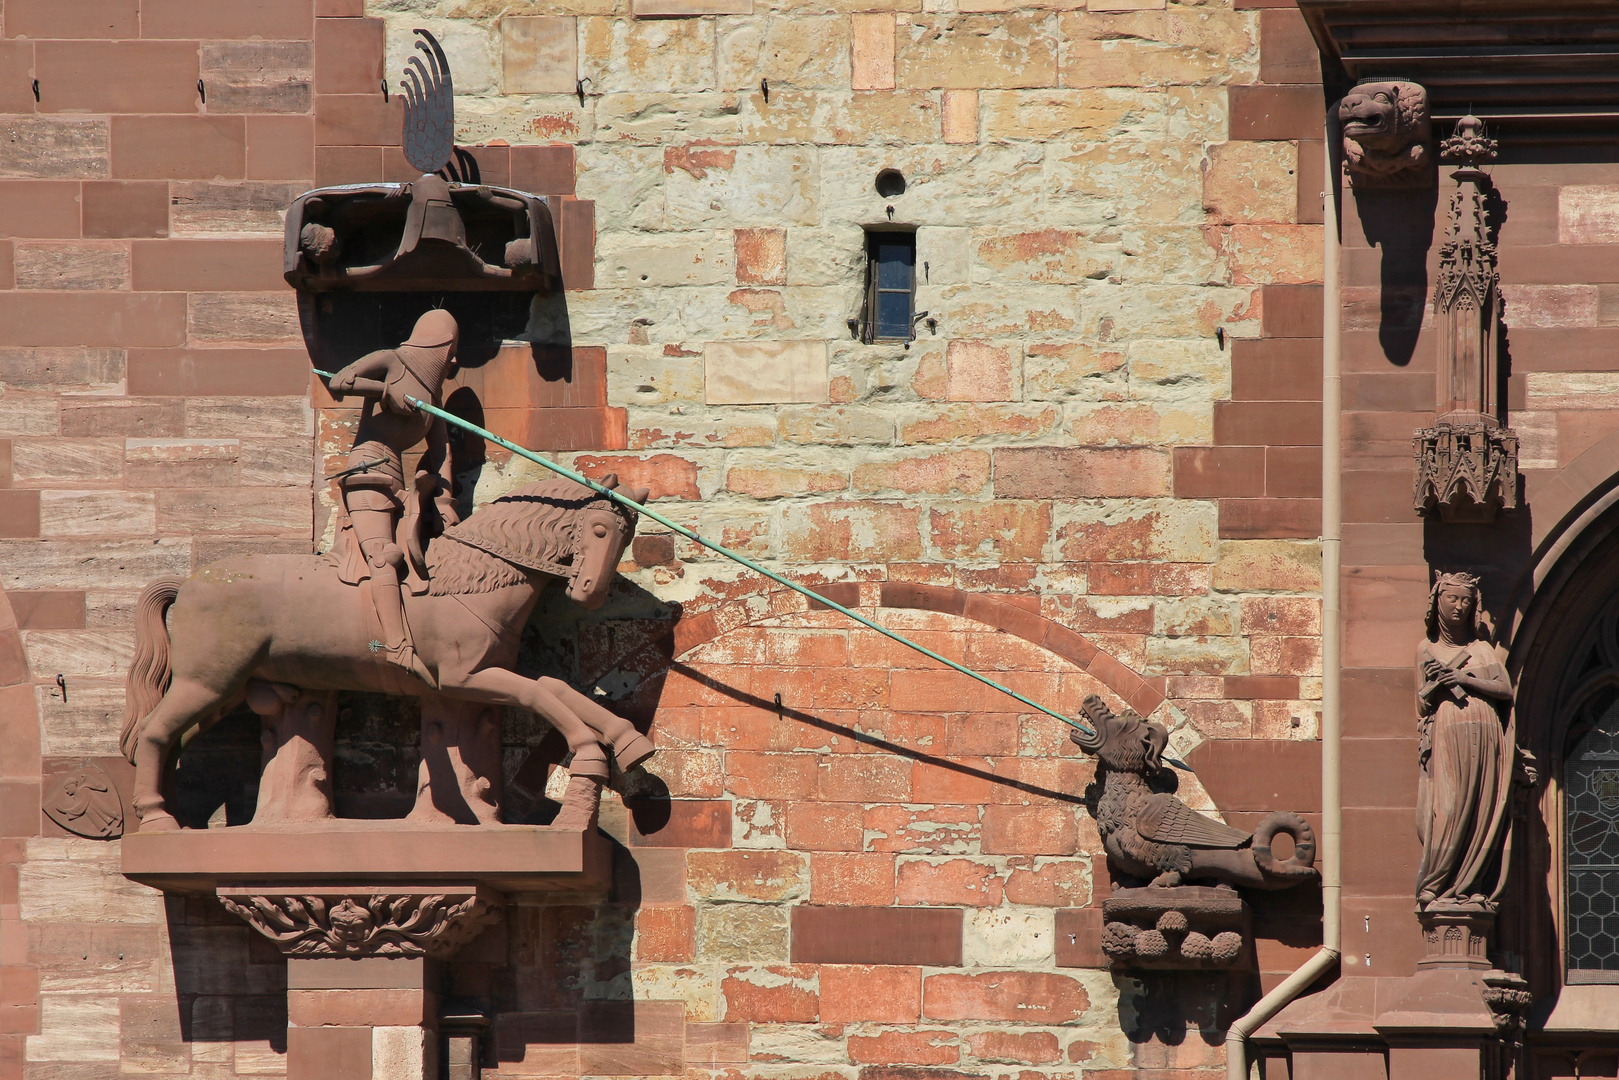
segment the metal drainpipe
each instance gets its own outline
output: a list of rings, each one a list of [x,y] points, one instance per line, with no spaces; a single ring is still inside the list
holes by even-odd
[[[1248,1080],[1247,1037],[1338,963],[1341,953],[1341,815],[1340,756],[1341,718],[1341,335],[1337,195],[1339,186],[1332,153],[1336,136],[1335,107],[1329,110],[1324,147],[1325,154],[1323,304],[1322,606],[1322,710],[1320,730],[1322,749],[1322,839],[1323,943],[1319,951],[1229,1027],[1226,1039],[1227,1080]]]

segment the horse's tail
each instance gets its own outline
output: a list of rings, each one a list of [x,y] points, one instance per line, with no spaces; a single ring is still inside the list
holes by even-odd
[[[178,595],[183,581],[176,578],[162,578],[153,582],[139,596],[135,615],[136,651],[127,677],[125,716],[120,737],[120,747],[125,757],[133,761],[141,721],[156,708],[169,688],[172,677],[170,653],[171,642],[166,622],[166,614]]]

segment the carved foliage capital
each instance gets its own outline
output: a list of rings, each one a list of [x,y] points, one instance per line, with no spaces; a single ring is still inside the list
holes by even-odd
[[[503,908],[499,896],[477,886],[397,887],[382,885],[353,887],[313,887],[294,890],[265,888],[222,888],[217,891],[224,906],[277,944],[285,955],[299,957],[447,957],[500,917]]]

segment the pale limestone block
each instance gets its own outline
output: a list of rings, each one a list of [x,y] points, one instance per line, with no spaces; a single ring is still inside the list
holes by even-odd
[[[1619,185],[1569,185],[1559,188],[1558,210],[1559,216],[1559,242],[1563,244],[1619,243]]]
[[[715,970],[712,966],[653,964],[633,963],[630,974],[633,998],[637,1001],[681,1001],[685,1007],[686,1021],[695,1023],[714,1022],[720,1019],[720,996]]]
[[[118,480],[122,476],[123,460],[123,439],[40,439],[18,438],[12,442],[13,482],[18,485],[41,486],[80,484]]]
[[[1051,224],[1121,219],[1135,226],[1158,224],[1200,225],[1204,218],[1201,189],[1201,148],[1182,139],[1121,137],[1104,141],[1068,140],[1048,145],[1045,164],[1047,205],[1062,215],[1051,218]],[[1070,209],[1061,205],[1067,200],[1075,200]]]
[[[115,677],[127,671],[134,655],[133,633],[114,630],[30,630],[23,633],[24,645],[28,653],[31,669],[42,677],[49,677],[57,673],[72,677]]]
[[[1141,400],[1188,401],[1210,401],[1230,398],[1229,354],[1221,351],[1218,342],[1200,337],[1189,339],[1144,339],[1131,342],[1127,348],[1131,397]]]
[[[943,93],[941,114],[943,139],[947,143],[975,143],[978,139],[979,115],[979,95],[977,90],[948,90]]]
[[[843,1065],[850,1055],[843,1033],[840,1029],[835,1036],[828,1034],[828,1029],[808,1025],[759,1024],[751,1027],[748,1036],[748,1053],[752,1060],[790,1062],[803,1065]]]
[[[247,235],[283,237],[286,208],[306,188],[305,184],[256,181],[176,181],[171,185],[170,234],[178,236]]]
[[[1031,333],[1066,334],[1084,326],[1091,310],[1082,303],[1089,296],[1068,285],[1029,284],[1020,286],[999,285],[948,286],[940,289],[937,303],[929,302],[927,307],[938,319],[942,330],[957,338],[1012,338]]]
[[[865,269],[864,232],[855,226],[843,226],[835,228],[792,228],[787,231],[787,281],[794,286],[854,286],[863,288]],[[922,240],[919,232],[919,261]]]
[[[1252,236],[1253,227],[1239,226],[1224,234],[1194,226],[1165,226],[1148,229],[1126,229],[1117,231],[1119,258],[1116,281],[1126,284],[1199,284],[1233,280],[1233,268],[1240,260],[1245,264],[1240,274],[1268,273],[1254,263],[1264,258],[1263,240],[1256,244]],[[1289,236],[1288,240],[1304,240],[1303,244],[1277,244],[1290,258],[1313,258],[1315,270],[1291,270],[1282,264],[1283,276],[1314,273],[1314,280],[1320,280],[1320,226],[1278,226],[1299,235],[1313,229],[1317,238],[1312,242],[1300,236]],[[1242,234],[1233,242],[1231,235]],[[1223,241],[1223,247],[1210,240]]]
[[[457,97],[498,92],[500,64],[500,40],[496,27],[489,23],[467,19],[424,18],[422,13],[400,13],[382,13],[386,23],[386,41],[384,73],[392,86],[401,86],[406,66],[420,38],[413,33],[414,28],[424,28],[433,34],[446,54]]]
[[[1069,138],[1102,139],[1128,134],[1138,137],[1151,134],[1163,134],[1167,126],[1164,96],[1127,88],[1073,89],[1045,89],[1012,90],[986,89],[978,94],[982,113],[982,137],[986,140],[1010,141],[1023,140],[1044,141]]]
[[[668,227],[695,228],[810,225],[818,223],[822,176],[816,148],[799,146],[741,146],[678,156],[673,148],[665,153],[664,178]]]
[[[916,232],[917,256],[920,271],[919,282],[924,285],[964,284],[970,281],[972,230],[964,227],[948,226],[921,226]]]
[[[609,345],[607,352],[607,395],[609,406],[632,405],[651,406],[677,402],[701,403],[703,399],[703,362],[700,347],[688,349],[678,345],[662,346],[631,346]]]
[[[1162,89],[1167,107],[1167,134],[1173,138],[1198,140],[1207,143],[1226,141],[1229,137],[1229,102],[1224,86],[1216,85],[1172,86]]]
[[[1269,222],[1290,223],[1296,221],[1297,200],[1296,185],[1287,182],[1296,176],[1299,150],[1294,142],[1236,141],[1209,145],[1203,172],[1203,205],[1217,222]]]
[[[151,535],[156,529],[155,501],[149,493],[116,491],[43,491],[40,497],[40,536],[44,538],[130,536]]]
[[[745,15],[752,14],[753,8],[752,0],[632,0],[631,10],[637,17],[664,16]]]
[[[1511,425],[1519,440],[1519,468],[1523,470],[1534,469],[1554,469],[1560,466],[1557,415],[1554,410],[1514,410],[1511,416]]]
[[[15,287],[23,289],[70,290],[124,290],[130,287],[130,256],[126,243],[54,242],[19,242],[15,246]]]
[[[429,1080],[432,1075],[427,1069],[427,1052],[428,1032],[418,1026],[381,1026],[372,1028],[372,1080]]]
[[[492,143],[501,140],[516,145],[540,142],[589,142],[595,135],[594,115],[597,102],[587,98],[588,104],[580,102],[575,93],[535,95],[496,95],[458,99],[456,109],[456,140],[463,145]]]
[[[896,17],[885,13],[851,15],[851,54],[852,86],[853,90],[891,90],[896,88]]]
[[[1153,637],[1145,639],[1147,670],[1152,673],[1192,673],[1222,675],[1244,675],[1250,673],[1249,641],[1237,636],[1213,637]]]
[[[788,958],[788,931],[786,907],[752,903],[725,903],[721,904],[703,904],[698,907],[696,936],[697,956],[700,962],[741,963],[785,963]]]
[[[1076,444],[1094,446],[1158,445],[1162,446],[1207,445],[1213,441],[1213,408],[1211,402],[1178,404],[1159,401],[1146,402],[1071,402],[1064,405],[1064,413]]]
[[[933,95],[924,91],[861,91],[851,94],[826,91],[776,90],[773,83],[770,101],[766,103],[759,93],[743,99],[742,140],[772,143],[831,143],[849,145],[890,144],[932,144],[938,141],[939,109]]]
[[[782,409],[777,422],[780,439],[784,442],[826,446],[887,445],[894,442],[894,423],[892,419],[872,409],[842,406],[825,406],[816,408]]]
[[[190,540],[164,539],[160,540],[108,540],[89,545],[71,542],[36,540],[0,540],[0,585],[7,589],[87,589],[117,587],[141,589],[156,577],[170,575],[185,577],[190,573]]]
[[[314,413],[306,397],[190,397],[185,399],[185,431],[189,438],[261,438],[308,439],[314,432]]]
[[[500,20],[502,63],[501,92],[505,94],[564,94],[575,91],[578,77],[578,44],[576,19],[564,16],[528,16],[508,15]]]
[[[1160,636],[1195,636],[1204,635],[1227,636],[1235,633],[1239,618],[1239,606],[1234,599],[1190,596],[1162,598],[1154,606],[1153,633]]]
[[[705,399],[709,405],[725,405],[822,402],[826,400],[828,389],[827,354],[825,341],[782,341],[778,342],[711,342],[704,347]]]
[[[309,483],[314,473],[309,445],[302,440],[288,441],[245,438],[240,441],[237,453],[240,481],[244,486],[259,486],[300,485]]]
[[[581,146],[576,150],[578,197],[595,201],[598,222],[611,222],[617,227],[645,230],[662,228],[664,216],[662,149],[615,145],[610,150],[595,146]]]
[[[109,177],[110,164],[110,124],[106,119],[66,119],[54,117],[11,116],[0,127],[0,177],[12,178],[73,179],[97,179]]]
[[[310,497],[306,490],[279,488],[170,489],[158,492],[156,502],[159,525],[165,532],[220,533],[250,535],[308,536],[312,528]]]
[[[118,738],[125,706],[125,689],[121,681],[93,682],[75,679],[67,701],[63,703],[61,690],[53,684],[42,684],[35,688],[41,716],[42,749],[45,756],[98,756],[119,754]]]
[[[1168,284],[1124,287],[1110,283],[1089,283],[1080,290],[1084,302],[1077,325],[1081,337],[1110,341],[1149,340],[1156,342],[1184,339],[1186,345],[1204,347],[1218,355],[1218,346],[1214,336],[1216,327],[1225,327],[1228,336],[1241,331],[1244,320],[1255,318],[1254,296],[1251,288]],[[1165,382],[1152,395],[1173,397],[1177,388]]]
[[[1051,909],[1026,908],[1004,905],[999,907],[971,909],[963,929],[963,964],[969,967],[1049,966],[1054,962],[1055,930],[1055,912]]]
[[[1141,561],[1208,563],[1217,558],[1219,548],[1217,504],[1207,500],[1132,499],[1128,500],[1087,500],[1059,503],[1053,510],[1059,546],[1068,545],[1067,559],[1088,562]],[[1103,603],[1105,598],[1096,598],[1095,603]]]
[[[613,92],[592,100],[596,136],[605,142],[644,144],[657,147],[656,159],[661,163],[664,145],[703,141],[732,144],[743,141],[742,113],[744,96],[738,91],[722,90],[720,92],[673,94]],[[586,157],[592,153],[609,159],[625,152],[618,145],[602,148],[578,147],[581,175]],[[661,168],[653,166],[655,177],[661,180]]]
[[[778,89],[816,89],[846,91],[851,81],[850,46],[851,42],[850,19],[840,15],[805,15],[788,18],[777,15],[764,15],[753,18],[726,20],[719,25],[717,44],[717,75],[719,87],[737,88],[751,95],[763,80],[768,80],[771,99],[775,102]]]
[[[27,1036],[24,1058],[30,1062],[73,1062],[118,1061],[120,1045],[120,1009],[118,1000],[105,994],[85,995],[42,993],[40,999],[40,1034]]]
[[[275,292],[192,293],[188,295],[188,338],[192,344],[207,343],[294,344],[302,341],[296,294],[288,290]]]
[[[1166,5],[1165,0],[1088,0],[1086,7],[1093,12],[1129,12],[1145,10],[1164,9]]]
[[[1321,564],[1319,544],[1312,540],[1231,540],[1220,542],[1212,574],[1212,587],[1219,592],[1319,592],[1321,585]]]
[[[91,628],[133,628],[139,593],[139,589],[104,589],[92,588],[86,591],[86,627]]]
[[[55,920],[94,923],[161,924],[165,917],[161,892],[123,878],[118,866],[116,847],[110,850],[111,860],[103,853],[100,861],[84,858],[34,859],[34,845],[30,844],[30,861],[19,868],[20,911],[24,921]]]
[[[591,79],[590,90],[594,93],[630,92],[641,93],[691,93],[718,89],[715,80],[715,19],[673,19],[633,20],[595,17],[582,19],[580,74]]]
[[[158,924],[140,925],[126,923],[104,924],[44,922],[32,924],[28,932],[29,962],[38,966],[41,990],[54,993],[145,994],[173,989],[164,927]]]
[[[822,226],[886,221],[889,202],[875,191],[875,176],[885,168],[895,168],[904,175],[908,189],[896,202],[896,222],[929,223],[947,221],[957,225],[1004,226],[1010,218],[1027,213],[1029,207],[1041,206],[1046,150],[1039,145],[983,144],[956,146],[840,146],[823,148],[820,153],[821,200],[825,217]]]
[[[55,393],[25,393],[12,388],[0,394],[0,436],[53,436],[60,430],[59,398]]]
[[[656,233],[598,232],[596,254],[597,288],[655,288],[659,287],[730,284],[734,279],[735,245],[733,235],[727,232],[702,231],[689,233]]]
[[[982,87],[1014,88],[1056,86],[1058,81],[1058,18],[1048,11],[1022,11],[991,15],[926,16],[914,15],[900,17],[896,45],[897,84],[909,88],[978,89]]]
[[[1124,400],[1130,396],[1126,355],[1121,349],[1078,343],[1062,342],[1031,344],[1026,349],[1024,362],[1025,396],[1027,400],[1061,400],[1068,399],[1106,401]]]
[[[1116,244],[1095,241],[1082,230],[1057,228],[1018,230],[979,230],[973,236],[973,281],[982,284],[1020,283],[1024,282],[1076,284],[1089,280],[1104,280],[1115,273],[1118,257]]]

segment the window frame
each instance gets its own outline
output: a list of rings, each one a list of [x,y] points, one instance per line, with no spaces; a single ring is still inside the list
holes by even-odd
[[[885,344],[906,343],[915,340],[917,276],[917,234],[915,226],[886,225],[882,226],[864,226],[863,233],[866,268],[866,283],[860,322],[860,340],[866,344]],[[909,261],[909,289],[880,288],[878,247],[885,240],[897,236],[908,237]],[[894,295],[902,292],[906,294],[906,326],[904,336],[878,336],[879,299],[882,294]]]

